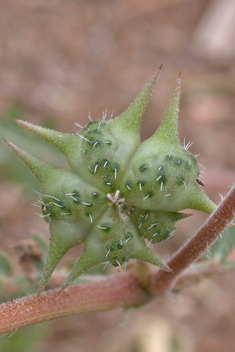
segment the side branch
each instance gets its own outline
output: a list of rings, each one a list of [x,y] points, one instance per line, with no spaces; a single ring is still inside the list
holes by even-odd
[[[67,289],[59,294],[60,290],[53,290],[30,296],[0,305],[0,335],[9,332],[16,330],[23,327],[58,318],[82,313],[108,310],[120,307],[128,307],[140,305],[148,301],[148,296],[143,289],[138,279],[131,273],[121,273],[108,278],[95,282],[78,285],[72,285]]]
[[[152,293],[157,294],[172,289],[180,274],[199,258],[205,252],[224,230],[233,220],[235,216],[235,184],[231,190],[220,204],[217,209],[208,219],[201,229],[173,256],[167,264],[173,271],[173,275],[172,273],[160,270],[153,275],[152,282]]]

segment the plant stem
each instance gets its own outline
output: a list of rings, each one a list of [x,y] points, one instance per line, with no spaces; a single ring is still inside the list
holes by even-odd
[[[140,305],[148,301],[148,296],[141,286],[139,280],[131,273],[121,273],[99,281],[86,284],[76,285],[72,285],[63,292],[57,289],[30,296],[0,305],[0,335],[9,332],[13,331],[26,326],[62,317],[89,312],[108,310],[120,307],[128,307]]]
[[[173,271],[173,274],[169,272],[159,270],[152,276],[152,293],[156,295],[162,292],[165,292],[173,288],[176,281],[181,273],[197,260],[199,259],[202,254],[208,250],[211,245],[231,222],[232,222],[235,216],[235,184],[213,214],[208,219],[199,231],[173,256],[167,264]]]

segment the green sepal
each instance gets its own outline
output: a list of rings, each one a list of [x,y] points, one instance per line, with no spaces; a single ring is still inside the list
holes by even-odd
[[[125,112],[113,120],[108,121],[104,120],[90,122],[78,135],[81,141],[81,147],[78,153],[65,154],[72,169],[81,174],[84,179],[93,184],[98,188],[105,192],[112,192],[116,189],[116,186],[124,173],[131,157],[140,143],[140,124],[160,72],[160,68],[152,77],[135,100]]]
[[[197,184],[194,184],[190,189],[190,195],[188,198],[188,204],[187,208],[194,209],[210,214],[214,212],[217,208],[217,205],[209,199],[209,197],[199,188]]]
[[[174,90],[172,95],[163,120],[160,126],[155,133],[151,138],[155,140],[158,144],[162,143],[163,144],[171,145],[171,146],[175,145],[176,146],[180,145],[178,129],[179,108],[180,106],[181,83],[181,75],[179,75],[176,81]]]
[[[68,276],[65,281],[61,288],[61,290],[63,290],[69,286],[71,284],[81,275],[85,272],[89,271],[91,268],[100,264],[105,261],[105,254],[101,243],[95,240],[89,245],[91,246],[85,246],[84,250],[80,258],[75,264],[73,268]]]
[[[107,210],[92,232],[88,235],[85,241],[84,251],[80,259],[76,263],[62,287],[64,289],[77,279],[81,274],[96,265],[107,262],[111,262],[115,266],[120,266],[130,260],[128,259],[136,259],[146,261],[159,267],[164,270],[170,271],[170,268],[157,256],[149,249],[131,221],[125,214],[120,215],[119,210],[116,206],[110,206]]]
[[[131,105],[118,117],[113,120],[109,122],[109,129],[112,134],[120,141],[122,141],[126,144],[127,139],[130,143],[130,147],[134,146],[137,147],[140,141],[140,125],[154,88],[161,71],[161,66],[158,71],[157,70]]]
[[[67,223],[61,220],[51,220],[50,225],[50,231],[51,237],[49,249],[45,266],[43,271],[41,277],[39,284],[39,293],[43,291],[48,281],[60,260],[66,254],[68,250],[80,244],[84,241],[84,236],[80,235],[79,226],[76,224],[71,223]]]
[[[176,81],[174,90],[170,100],[169,104],[165,113],[164,118],[161,124],[154,134],[148,139],[141,144],[137,150],[134,156],[136,158],[140,155],[146,155],[148,158],[148,155],[155,154],[162,152],[180,151],[184,148],[180,144],[178,128],[179,109],[180,101],[180,94],[181,80],[180,75]]]
[[[72,222],[80,220],[85,227],[89,226],[102,210],[101,208],[103,201],[107,199],[105,194],[81,180],[77,174],[70,170],[58,169],[53,168],[27,153],[8,141],[6,141],[10,147],[30,169],[39,181],[42,195],[39,201],[42,205],[43,215],[45,220],[48,221],[52,218],[62,219],[68,222]]]
[[[32,156],[28,153],[17,147],[17,146],[10,142],[6,140],[4,140],[8,145],[15,153],[29,168],[34,175],[35,175],[39,182],[43,184],[46,180],[50,179],[54,173],[54,169],[45,163]]]
[[[79,149],[80,145],[80,140],[78,136],[73,134],[64,133],[53,130],[36,125],[30,123],[25,121],[19,120],[15,120],[18,124],[39,136],[40,137],[44,139],[53,145],[60,150],[63,154],[67,155],[68,154],[74,153],[74,150]]]
[[[25,121],[19,120],[15,120],[18,124],[39,136],[47,141],[53,145],[61,151],[65,156],[71,168],[79,174],[81,174],[84,167],[84,163],[81,156],[82,152],[81,143],[82,145],[82,140],[79,135],[73,134],[63,133],[53,130],[32,124]],[[76,150],[76,153],[73,152]]]

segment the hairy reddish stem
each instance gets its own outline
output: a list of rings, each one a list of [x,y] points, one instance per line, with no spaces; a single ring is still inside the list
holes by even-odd
[[[2,334],[13,331],[26,326],[58,318],[87,312],[91,312],[114,309],[120,307],[128,307],[140,305],[147,301],[148,296],[141,287],[139,280],[132,273],[121,273],[100,281],[78,285],[72,285],[67,289],[58,294],[59,290],[53,290],[37,295],[37,294],[0,305],[0,334]]]
[[[167,264],[173,271],[173,275],[172,273],[160,270],[155,273],[152,278],[152,293],[157,294],[172,289],[179,275],[193,263],[202,255],[233,220],[235,215],[235,186],[233,186],[231,190],[220,204],[217,209],[208,219],[199,231],[173,256]]]

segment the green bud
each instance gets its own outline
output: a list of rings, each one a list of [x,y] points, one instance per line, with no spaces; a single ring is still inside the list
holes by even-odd
[[[148,248],[145,239],[153,243],[160,242],[171,237],[177,221],[190,215],[178,212],[189,208],[211,213],[216,209],[216,205],[203,193],[198,184],[200,171],[196,159],[187,149],[180,144],[178,132],[178,123],[180,92],[180,76],[178,78],[162,123],[154,135],[140,145],[140,124],[160,72],[160,68],[153,76],[129,108],[117,118],[108,121],[104,118],[99,121],[90,122],[79,134],[66,134],[54,131],[22,121],[16,121],[22,126],[35,133],[59,149],[67,159],[72,170],[56,169],[49,166],[23,151],[11,143],[7,142],[12,149],[26,164],[38,179],[41,189],[41,195],[38,201],[42,208],[42,216],[49,224],[51,237],[48,255],[39,286],[39,293],[43,290],[60,260],[69,249],[84,243],[84,250],[62,287],[63,290],[82,274],[98,264],[109,262],[115,266],[123,266],[131,259],[142,260],[158,266],[162,269],[170,271],[168,266]]]

